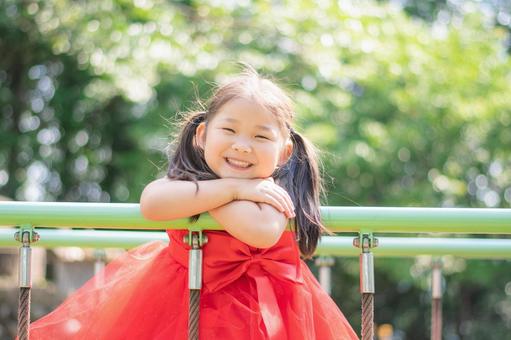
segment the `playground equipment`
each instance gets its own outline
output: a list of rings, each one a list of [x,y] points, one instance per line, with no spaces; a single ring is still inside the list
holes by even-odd
[[[374,256],[414,256],[423,254],[440,255],[453,255],[471,258],[511,258],[511,239],[502,239],[381,237],[375,238],[374,233],[406,233],[511,234],[511,209],[426,208],[329,207],[322,207],[322,220],[331,231],[359,233],[355,239],[344,237],[324,237],[316,253],[322,256],[352,256],[358,253],[360,257],[360,290],[362,294],[362,323],[361,340],[373,339],[374,299]],[[138,204],[27,202],[0,202],[0,224],[7,228],[18,225],[19,229],[0,229],[0,246],[15,246],[13,235],[17,233],[16,239],[23,244],[20,249],[20,304],[18,324],[18,339],[29,339],[28,328],[30,321],[30,248],[32,243],[47,247],[67,245],[86,247],[129,247],[164,236],[163,233],[102,230],[61,230],[45,229],[43,227],[101,229],[190,229],[189,240],[193,246],[190,253],[190,290],[200,292],[201,257],[200,248],[207,240],[201,236],[203,230],[222,229],[207,213],[192,225],[187,219],[163,222],[148,221],[141,216]],[[441,339],[441,314],[440,263],[435,263],[432,278],[432,340]],[[329,267],[334,261],[322,257],[320,261],[320,278],[324,287],[328,288]],[[190,322],[189,339],[198,339],[197,322]],[[190,311],[190,320],[198,320],[198,308]],[[199,303],[194,293],[190,295],[194,303]]]

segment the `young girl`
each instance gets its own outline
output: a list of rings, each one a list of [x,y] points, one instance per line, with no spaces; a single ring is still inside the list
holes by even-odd
[[[166,177],[153,181],[143,191],[140,202],[141,212],[147,219],[168,220],[191,217],[200,225],[200,214],[208,212],[226,231],[206,231],[207,241],[203,246],[203,281],[200,300],[199,334],[201,339],[308,339],[358,339],[340,310],[320,286],[300,257],[308,258],[314,253],[320,234],[325,230],[321,223],[319,211],[320,180],[315,154],[310,144],[291,127],[293,112],[290,99],[276,84],[248,69],[219,87],[208,103],[206,111],[193,113],[184,121]],[[100,286],[92,279],[64,302],[57,310],[32,324],[30,339],[187,339],[189,298],[188,281],[188,245],[184,240],[187,230],[167,230],[171,243],[151,242],[134,249],[109,264],[104,270],[104,283]],[[292,219],[293,230],[286,229]]]

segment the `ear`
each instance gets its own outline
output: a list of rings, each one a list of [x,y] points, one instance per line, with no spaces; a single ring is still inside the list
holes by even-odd
[[[205,122],[201,122],[197,127],[195,132],[195,136],[194,141],[195,143],[199,148],[204,149],[206,134],[206,126]]]
[[[287,162],[291,156],[293,152],[293,144],[290,138],[288,138],[285,143],[282,149],[279,160],[278,165],[281,166]]]

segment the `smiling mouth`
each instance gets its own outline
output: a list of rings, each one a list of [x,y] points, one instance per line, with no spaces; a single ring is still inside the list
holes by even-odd
[[[230,158],[225,158],[226,162],[232,167],[236,168],[237,169],[246,169],[250,168],[253,164],[248,162],[243,161]]]

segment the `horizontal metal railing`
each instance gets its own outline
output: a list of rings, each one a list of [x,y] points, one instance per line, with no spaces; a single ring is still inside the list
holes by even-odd
[[[436,256],[449,255],[467,258],[480,259],[498,259],[511,258],[511,239],[463,238],[417,237],[378,237],[379,246],[373,249],[374,255],[378,257],[411,257],[423,255],[432,255]],[[56,229],[38,228],[37,231],[41,238],[34,246],[46,248],[63,247],[102,248],[132,248],[150,241],[157,240],[168,242],[169,238],[165,232],[157,231],[94,230],[74,229]],[[353,246],[353,237],[343,236],[323,236],[316,251],[316,255],[325,256],[336,256],[355,257],[359,255],[361,251]],[[5,228],[0,230],[0,247],[19,247],[19,242],[12,237],[18,228]]]
[[[461,208],[426,208],[404,207],[321,207],[321,214],[324,224],[331,230],[335,232],[419,233],[453,233],[476,234],[511,234],[511,209]],[[10,226],[19,225],[26,225],[53,227],[69,226],[87,228],[130,229],[185,229],[195,225],[201,229],[223,229],[207,214],[201,215],[199,221],[193,224],[187,219],[182,219],[171,221],[157,222],[144,219],[140,212],[139,204],[95,203],[34,202],[0,202],[0,225]]]

